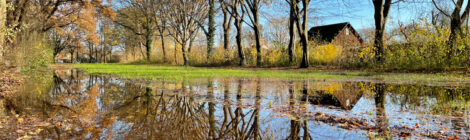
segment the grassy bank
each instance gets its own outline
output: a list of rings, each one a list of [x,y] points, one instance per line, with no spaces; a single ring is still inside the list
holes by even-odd
[[[448,73],[428,74],[404,73],[376,73],[355,71],[355,72],[330,71],[326,70],[313,70],[297,69],[283,70],[261,69],[237,68],[233,69],[225,68],[204,68],[194,67],[172,66],[140,65],[118,64],[75,64],[73,65],[56,65],[56,67],[68,67],[79,68],[91,74],[111,74],[122,77],[127,78],[150,79],[154,80],[158,79],[177,80],[192,78],[220,77],[237,78],[275,78],[297,80],[328,80],[367,81],[378,81],[404,83],[443,84],[455,84],[470,83],[470,78],[468,75]]]

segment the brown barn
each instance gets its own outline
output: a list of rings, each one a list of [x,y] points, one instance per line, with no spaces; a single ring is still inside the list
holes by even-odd
[[[339,23],[335,24],[327,25],[312,27],[308,32],[309,37],[309,41],[315,41],[319,45],[331,43],[336,46],[341,46],[346,50],[358,48],[362,46],[365,44],[363,40],[358,33],[351,25],[348,21],[343,23]]]

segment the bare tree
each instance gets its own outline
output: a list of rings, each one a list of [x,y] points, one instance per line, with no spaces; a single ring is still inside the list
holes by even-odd
[[[287,18],[281,17],[271,17],[273,18],[269,18],[268,28],[265,30],[266,32],[267,37],[266,37],[273,45],[274,46],[278,48],[284,47],[286,46],[288,41],[287,39],[288,31],[288,27],[285,25],[288,25]]]
[[[230,35],[231,27],[234,17],[235,16],[231,16],[228,10],[229,5],[225,3],[224,4],[224,0],[219,0],[221,8],[223,15],[223,22],[224,40],[224,49],[228,49],[230,42],[230,38],[229,40]],[[236,0],[231,0],[228,2],[232,3]]]
[[[383,61],[384,50],[384,46],[383,39],[385,28],[386,23],[390,8],[392,1],[393,0],[371,0],[373,1],[374,9],[375,29],[375,37],[374,41],[375,53],[376,60],[379,62]]]
[[[215,11],[216,13],[215,6],[215,0],[207,0],[209,8],[208,6],[207,20],[208,18],[207,25],[207,29],[203,26],[201,22],[198,21],[198,23],[201,28],[206,36],[207,40],[207,61],[209,61],[211,56],[212,50],[214,45],[215,29],[216,31],[215,24]]]
[[[286,1],[288,2],[292,10],[290,15],[293,16],[295,24],[296,24],[298,33],[300,37],[300,40],[302,44],[302,60],[300,66],[302,68],[308,68],[309,66],[309,61],[308,56],[309,58],[308,45],[308,31],[307,27],[308,21],[308,6],[310,2],[310,0],[290,0]],[[300,8],[300,3],[302,3],[302,8]],[[291,31],[294,27],[290,27]]]
[[[249,26],[254,30],[256,45],[257,56],[256,60],[256,64],[257,66],[261,66],[262,61],[261,46],[261,36],[259,18],[259,11],[261,7],[261,4],[262,0],[245,0],[245,3],[242,4],[242,8],[247,11],[251,11],[247,14],[250,20],[250,24],[246,24]]]
[[[157,7],[158,10],[154,11],[156,12],[155,21],[157,26],[157,30],[159,33],[160,38],[161,40],[161,44],[163,56],[163,62],[166,63],[167,61],[165,44],[165,40],[164,38],[168,35],[164,33],[167,31],[168,22],[167,20],[166,13],[165,15],[163,10],[162,12],[163,7],[168,4],[168,1],[163,0],[159,0]]]
[[[455,0],[452,1],[454,8],[451,13],[449,13],[443,9],[437,4],[435,0],[431,0],[433,4],[439,12],[450,19],[450,28],[451,32],[448,41],[448,43],[450,47],[449,51],[447,55],[450,58],[453,54],[455,50],[454,45],[454,44],[456,40],[459,36],[461,37],[465,35],[462,31],[462,25],[466,22],[464,21],[468,18],[470,11],[470,0],[465,3],[467,3],[465,7],[463,7],[465,2],[464,2],[466,0],[457,0],[455,3]]]
[[[150,61],[150,58],[155,29],[156,29],[155,18],[156,14],[155,5],[156,5],[155,0],[144,0],[140,1],[130,0],[125,0],[122,2],[124,7],[117,11],[117,19],[115,23],[129,30],[136,35],[145,37],[145,45],[146,49],[147,61]]]
[[[187,61],[188,59],[186,52],[186,46],[188,42],[195,34],[198,28],[198,22],[205,18],[206,11],[208,8],[205,0],[177,0],[169,2],[169,5],[164,7],[164,11],[166,12],[169,22],[168,23],[173,30],[170,34],[174,39],[177,43],[181,44],[182,48],[183,59],[184,65],[188,65]]]
[[[230,2],[232,3],[226,3],[224,4],[228,6],[227,9],[227,10],[235,20],[234,24],[236,28],[237,33],[236,37],[236,41],[239,59],[239,66],[244,66],[246,62],[245,61],[245,55],[243,51],[242,41],[243,33],[243,26],[244,18],[246,14],[245,10],[241,6],[245,2],[242,0],[234,0]]]
[[[292,64],[294,60],[295,54],[295,43],[296,37],[295,33],[296,33],[295,29],[296,24],[295,11],[295,7],[291,5],[290,7],[289,24],[289,38],[290,36],[288,48],[289,59],[289,63]],[[289,1],[288,3],[290,3]]]
[[[223,15],[223,31],[224,35],[223,40],[223,46],[227,54],[228,51],[228,49],[230,42],[230,33],[234,16],[231,16],[231,15],[228,10],[229,6],[229,5],[224,2],[226,0],[219,0],[220,5]],[[229,0],[229,3],[232,3],[236,0]],[[228,56],[225,53],[226,58],[226,60]]]

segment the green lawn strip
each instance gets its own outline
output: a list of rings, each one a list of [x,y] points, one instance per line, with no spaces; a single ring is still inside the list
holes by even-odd
[[[146,65],[118,64],[75,64],[71,67],[82,69],[91,74],[111,74],[122,77],[128,78],[151,79],[158,79],[179,80],[187,78],[225,77],[242,78],[280,78],[278,79],[309,80],[369,80],[391,82],[402,82],[423,83],[427,84],[456,82],[461,83],[470,83],[470,78],[466,75],[448,73],[428,74],[406,73],[380,73],[358,72],[331,72],[323,70],[280,70],[258,69],[244,69],[212,68],[189,67],[179,66],[168,66]]]

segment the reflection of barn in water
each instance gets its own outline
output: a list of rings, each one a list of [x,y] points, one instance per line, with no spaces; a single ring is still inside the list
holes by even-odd
[[[343,109],[347,110],[351,110],[354,106],[359,100],[362,96],[364,92],[361,92],[360,88],[357,84],[357,83],[348,82],[340,83],[325,83],[319,82],[321,83],[315,83],[313,86],[314,89],[309,89],[314,91],[309,92],[309,100],[312,104],[319,105],[330,105],[340,107]]]

